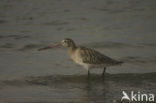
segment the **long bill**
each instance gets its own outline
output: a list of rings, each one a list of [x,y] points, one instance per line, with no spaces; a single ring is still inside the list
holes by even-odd
[[[39,51],[45,50],[49,49],[61,46],[61,44],[55,44],[55,45],[44,47],[37,50]]]

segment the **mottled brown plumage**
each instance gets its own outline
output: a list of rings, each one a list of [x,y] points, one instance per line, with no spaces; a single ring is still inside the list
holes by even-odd
[[[84,66],[84,68],[85,68],[88,70],[88,74],[90,74],[89,71],[90,68],[104,68],[103,75],[104,75],[106,68],[107,67],[111,66],[116,65],[122,64],[122,62],[112,59],[109,57],[108,57],[93,49],[79,46],[76,46],[76,45],[72,39],[66,38],[63,40],[61,41],[63,42],[61,42],[63,46],[67,48],[69,54],[73,61],[80,65]]]
[[[84,63],[94,64],[98,64],[96,65],[107,63],[108,64],[112,64],[112,65],[117,63],[118,62],[104,55],[97,51],[96,51],[93,49],[88,48],[84,47],[80,47],[81,50],[80,53],[82,57]]]

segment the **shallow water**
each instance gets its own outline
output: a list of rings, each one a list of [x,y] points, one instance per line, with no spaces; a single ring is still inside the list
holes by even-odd
[[[156,28],[156,12],[156,1],[154,0],[146,1],[148,0],[98,0],[100,1],[92,0],[32,0],[1,0],[0,3],[0,102],[5,103],[54,103],[52,102],[73,103],[111,103],[120,101],[122,94],[122,90],[129,92],[132,90],[137,92],[138,91],[149,93],[154,93],[156,96],[156,79],[155,81],[156,73]],[[86,70],[72,62],[68,56],[65,48],[57,48],[41,52],[37,51],[39,48],[59,42],[66,37],[71,37],[77,44],[89,47],[94,48],[102,53],[115,59],[126,62],[121,66],[111,67],[107,69],[105,78],[101,77],[102,69],[96,69],[91,71],[92,75],[88,79]]]
[[[104,102],[109,103],[117,103],[118,100],[119,102],[122,95],[122,90],[126,91],[128,93],[133,90],[134,91],[140,91],[143,93],[156,93],[156,81],[155,77],[156,73],[146,73],[144,74],[107,74],[103,77],[99,75],[92,75],[89,77],[85,75],[59,75],[31,77],[27,77],[19,79],[11,80],[5,80],[0,82],[1,84],[0,90],[1,100],[5,100],[5,102],[17,102],[21,103],[26,102],[35,103],[39,102],[39,101],[44,103],[61,102],[70,103],[68,102],[76,103],[78,102],[83,103],[81,102],[87,103],[85,102],[102,103]]]

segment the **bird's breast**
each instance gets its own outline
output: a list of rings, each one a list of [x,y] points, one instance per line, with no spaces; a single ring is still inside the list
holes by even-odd
[[[71,52],[70,56],[73,61],[78,64],[83,65],[83,62],[81,57],[79,53],[79,51],[76,51],[72,53]]]

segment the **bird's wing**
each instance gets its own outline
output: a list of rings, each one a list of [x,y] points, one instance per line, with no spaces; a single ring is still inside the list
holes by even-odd
[[[104,55],[97,51],[96,51],[93,49],[88,48],[84,47],[80,47],[80,54],[82,58],[82,60],[84,63],[95,64],[102,64],[106,63],[113,64],[116,62],[117,62],[117,61],[110,58]]]

